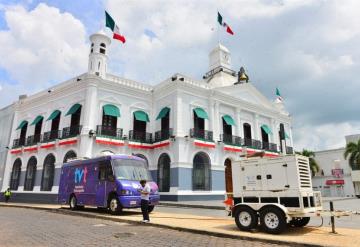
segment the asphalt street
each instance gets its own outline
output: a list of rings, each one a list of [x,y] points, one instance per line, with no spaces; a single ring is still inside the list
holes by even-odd
[[[287,246],[254,241],[240,240],[203,235],[167,229],[159,228],[144,224],[134,224],[122,223],[104,220],[59,214],[41,210],[26,209],[20,208],[2,207],[0,210],[0,220],[2,227],[0,234],[0,245],[5,247],[10,246],[112,246],[137,246],[157,247],[162,246],[194,246],[198,247],[213,246],[240,246],[244,247],[253,246]]]

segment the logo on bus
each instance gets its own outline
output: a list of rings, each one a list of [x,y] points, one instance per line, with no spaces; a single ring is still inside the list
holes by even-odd
[[[76,168],[75,171],[75,181],[76,185],[78,183],[86,183],[87,172],[87,168],[86,167],[84,168]]]

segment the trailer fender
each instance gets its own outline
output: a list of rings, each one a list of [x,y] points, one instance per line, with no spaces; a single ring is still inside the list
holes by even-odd
[[[231,215],[233,218],[235,213],[235,212],[237,209],[237,208],[241,206],[241,207],[245,207],[249,208],[254,211],[257,212],[257,210],[250,206],[246,204],[241,203],[237,203],[239,204],[234,205],[231,210],[232,210]]]

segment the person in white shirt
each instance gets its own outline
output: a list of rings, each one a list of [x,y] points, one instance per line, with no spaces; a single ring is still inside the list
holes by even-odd
[[[143,216],[143,221],[141,222],[147,223],[150,221],[149,216],[148,208],[149,206],[149,199],[150,191],[151,189],[149,183],[148,185],[146,180],[142,180],[140,181],[141,187],[139,191],[141,194],[141,209]]]

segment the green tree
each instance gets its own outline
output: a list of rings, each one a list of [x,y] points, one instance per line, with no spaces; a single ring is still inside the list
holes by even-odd
[[[360,138],[356,143],[352,142],[348,143],[346,146],[344,154],[344,158],[346,159],[349,157],[348,161],[351,168],[354,169],[360,169]]]
[[[309,161],[310,169],[313,177],[318,171],[319,173],[320,168],[318,164],[314,158],[315,157],[315,153],[314,152],[309,150],[303,149],[302,152],[295,152],[298,154],[305,156],[309,158]]]

